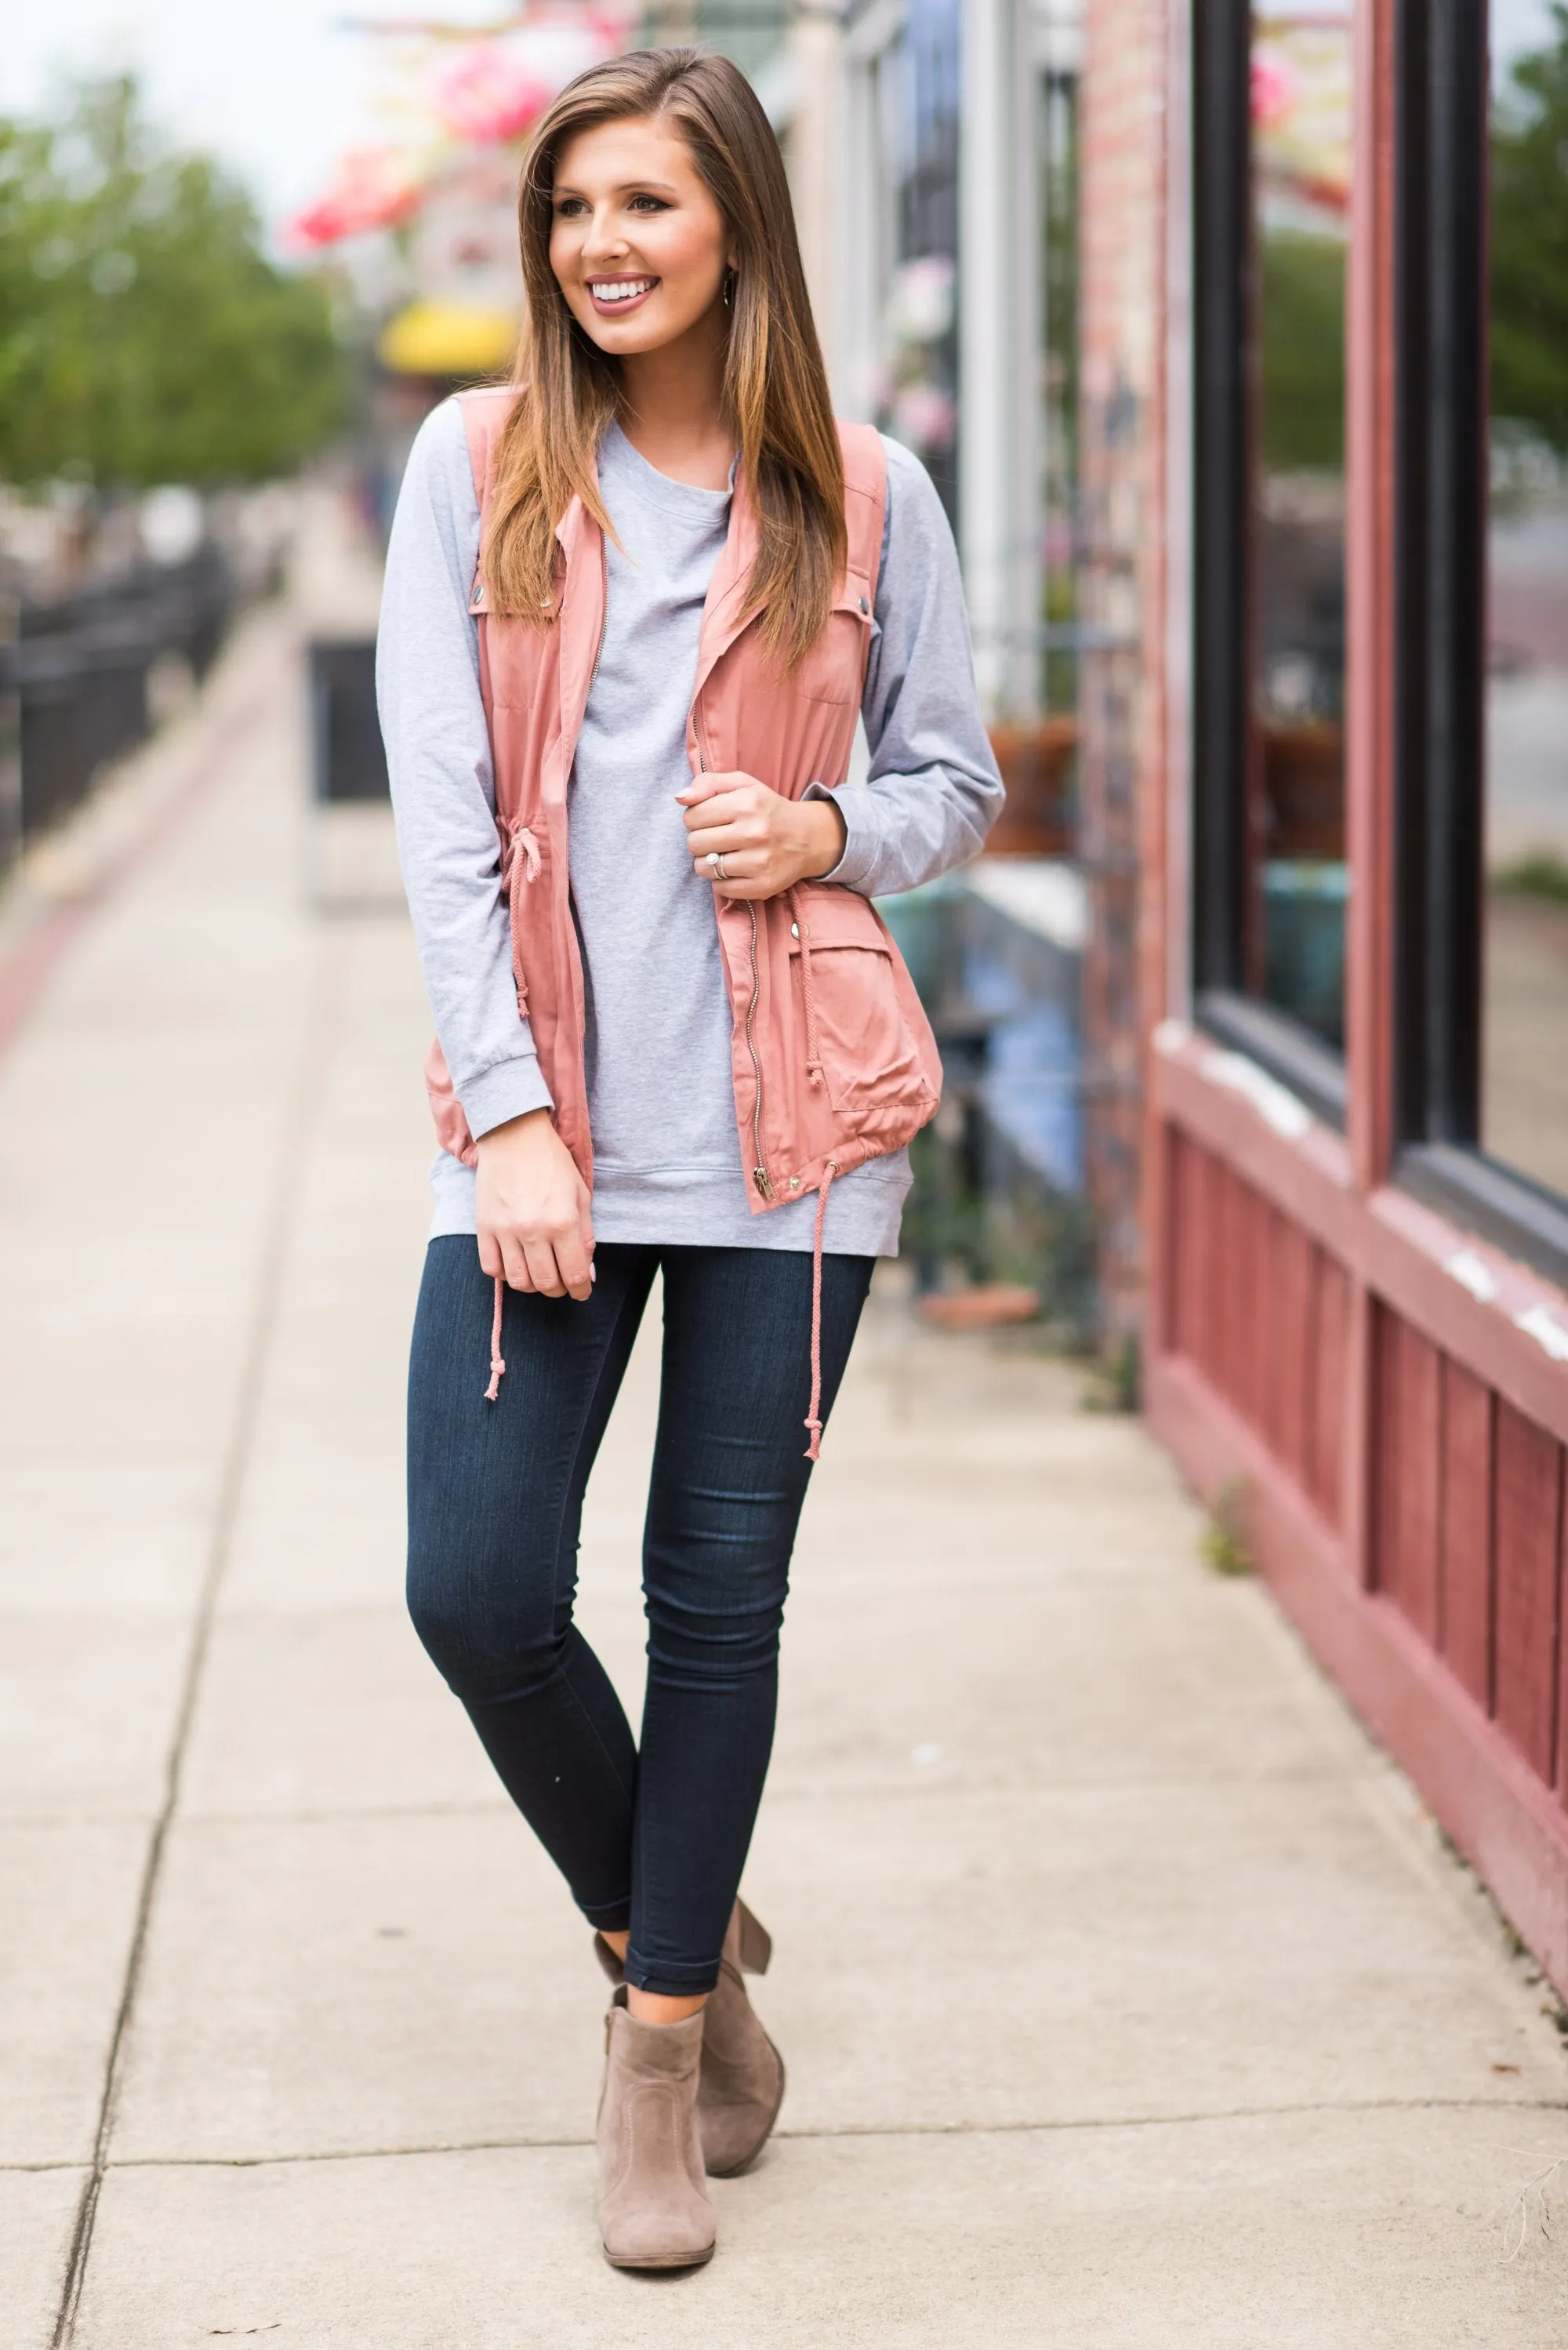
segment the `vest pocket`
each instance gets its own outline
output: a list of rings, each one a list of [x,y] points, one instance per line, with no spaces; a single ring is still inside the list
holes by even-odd
[[[898,1001],[889,942],[868,902],[848,890],[830,889],[815,898],[797,893],[800,919],[792,920],[789,951],[795,1030],[814,1091],[813,1068],[820,1068],[822,1087],[834,1111],[861,1126],[891,1111],[918,1110],[929,1097],[919,1057]],[[804,919],[809,963],[799,935]]]
[[[808,701],[835,704],[859,703],[862,692],[872,617],[868,583],[851,576],[844,591],[838,597],[823,630],[788,678],[795,691]]]

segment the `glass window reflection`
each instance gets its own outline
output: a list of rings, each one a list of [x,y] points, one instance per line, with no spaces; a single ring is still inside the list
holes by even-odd
[[[1251,22],[1256,487],[1253,742],[1246,815],[1249,885],[1244,962],[1248,990],[1301,1022],[1332,1047],[1343,1048],[1345,907],[1348,889],[1345,830],[1345,340],[1352,119],[1350,10],[1336,4],[1254,10]]]
[[[1490,528],[1488,534],[1486,887],[1482,1037],[1481,1140],[1488,1152],[1548,1188],[1568,1193],[1568,17],[1549,0],[1497,0],[1492,17]]]
[[[897,38],[881,56],[878,80],[886,158],[892,165],[887,194],[892,201],[890,272],[883,300],[881,364],[876,402],[878,423],[921,458],[954,524],[957,520],[959,151],[962,24],[960,0],[909,0]]]

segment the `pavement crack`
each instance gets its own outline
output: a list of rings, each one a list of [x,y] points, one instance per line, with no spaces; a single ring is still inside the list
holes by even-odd
[[[110,2150],[132,2019],[145,1964],[151,1921],[170,1832],[179,1804],[185,1758],[253,1443],[258,1402],[275,1336],[280,1295],[297,1195],[299,1170],[323,1097],[339,990],[336,984],[342,952],[322,933],[302,1023],[300,1054],[287,1094],[243,1347],[233,1417],[225,1445],[208,1548],[165,1765],[162,1801],[150,1832],[120,1991],[107,2051],[93,2147],[71,2237],[50,2350],[68,2350],[79,2309],[103,2181],[111,2166]]]
[[[855,2124],[819,2129],[779,2129],[776,2141],[817,2144],[877,2139],[1010,2137],[1196,2127],[1209,2125],[1331,2116],[1353,2116],[1383,2113],[1568,2114],[1568,2098],[1432,2096],[1324,2100],[1104,2116],[1082,2116],[985,2123]],[[107,2158],[104,2171],[203,2169],[241,2170],[497,2152],[534,2152],[587,2149],[595,2142],[587,2133],[556,2136],[497,2136],[309,2149],[252,2155],[150,2155]],[[70,2170],[82,2167],[76,2161],[0,2164],[0,2173]]]

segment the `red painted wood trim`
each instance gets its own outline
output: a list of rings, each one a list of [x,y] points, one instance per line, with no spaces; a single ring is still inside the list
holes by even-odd
[[[1400,1316],[1380,1311],[1376,1319],[1378,1381],[1374,1444],[1380,1461],[1377,1483],[1377,1535],[1372,1580],[1393,1600],[1434,1649],[1439,1648],[1444,1357],[1438,1349]]]
[[[1317,1124],[1299,1140],[1280,1135],[1265,1124],[1251,1102],[1202,1075],[1207,1047],[1194,1041],[1155,1055],[1152,1089],[1160,1113],[1257,1188],[1287,1215],[1303,1225],[1352,1275],[1532,1419],[1568,1443],[1568,1365],[1553,1361],[1538,1341],[1515,1326],[1514,1315],[1540,1306],[1568,1329],[1568,1295],[1390,1185],[1362,1200],[1350,1188],[1350,1161],[1342,1139]],[[1460,1251],[1478,1263],[1497,1286],[1490,1303],[1477,1298],[1445,1269]]]
[[[1261,1190],[1292,1220],[1304,1226],[1342,1259],[1348,1259],[1360,1222],[1352,1184],[1351,1159],[1344,1139],[1318,1121],[1297,1141],[1279,1135],[1266,1124],[1250,1100],[1207,1075],[1206,1066],[1220,1049],[1189,1035],[1188,1041],[1153,1055],[1152,1089],[1158,1111]]]
[[[1346,946],[1347,1128],[1356,1187],[1366,1191],[1386,1179],[1392,1153],[1396,723],[1396,201],[1397,0],[1365,0],[1355,11],[1353,174],[1347,325],[1346,838],[1353,876]]]
[[[1441,1560],[1441,1648],[1445,1659],[1472,1699],[1490,1715],[1493,1698],[1493,1572],[1492,1516],[1494,1402],[1490,1389],[1458,1362],[1444,1360],[1444,1439]]]
[[[1147,1405],[1151,1424],[1205,1499],[1241,1481],[1246,1492],[1246,1530],[1259,1565],[1278,1597],[1368,1728],[1415,1781],[1440,1825],[1480,1872],[1502,1908],[1560,1991],[1568,1996],[1568,1814],[1392,1605],[1356,1587],[1341,1544],[1252,1433],[1189,1361],[1166,1358],[1149,1367]]]
[[[1358,1295],[1340,1263],[1314,1245],[1314,1379],[1313,1399],[1312,1451],[1306,1487],[1324,1520],[1339,1533],[1349,1523],[1345,1396],[1353,1339],[1352,1320]]]
[[[1556,1773],[1563,1449],[1546,1433],[1505,1403],[1498,1408],[1495,1430],[1493,1509],[1496,1720],[1541,1780],[1550,1786]]]
[[[1376,1425],[1377,1310],[1375,1298],[1365,1284],[1347,1272],[1347,1318],[1345,1373],[1339,1432],[1346,1557],[1359,1584],[1369,1591],[1377,1582],[1378,1483],[1374,1432]]]

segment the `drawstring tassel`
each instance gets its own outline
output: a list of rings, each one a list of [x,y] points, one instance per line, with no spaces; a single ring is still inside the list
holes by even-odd
[[[500,1380],[505,1374],[506,1365],[501,1352],[503,1312],[505,1285],[504,1276],[498,1274],[494,1279],[494,1296],[491,1346],[490,1383],[484,1393],[484,1399],[492,1404],[498,1399]]]
[[[527,825],[518,825],[511,831],[504,861],[504,877],[510,886],[519,870],[528,884],[538,879],[542,868],[542,856],[536,837]],[[516,860],[520,850],[522,855],[522,865],[520,869]]]
[[[811,1357],[811,1388],[808,1413],[805,1424],[811,1440],[805,1457],[814,1462],[819,1459],[822,1425],[820,1415],[821,1391],[821,1305],[825,1220],[829,1191],[835,1176],[839,1171],[836,1160],[828,1159],[819,1188],[814,1238]]]
[[[527,990],[519,951],[519,941],[523,933],[522,904],[524,889],[537,880],[542,869],[542,856],[537,838],[529,827],[519,824],[508,835],[502,860],[502,881],[507,891],[514,966],[519,1016],[526,1016]]]

